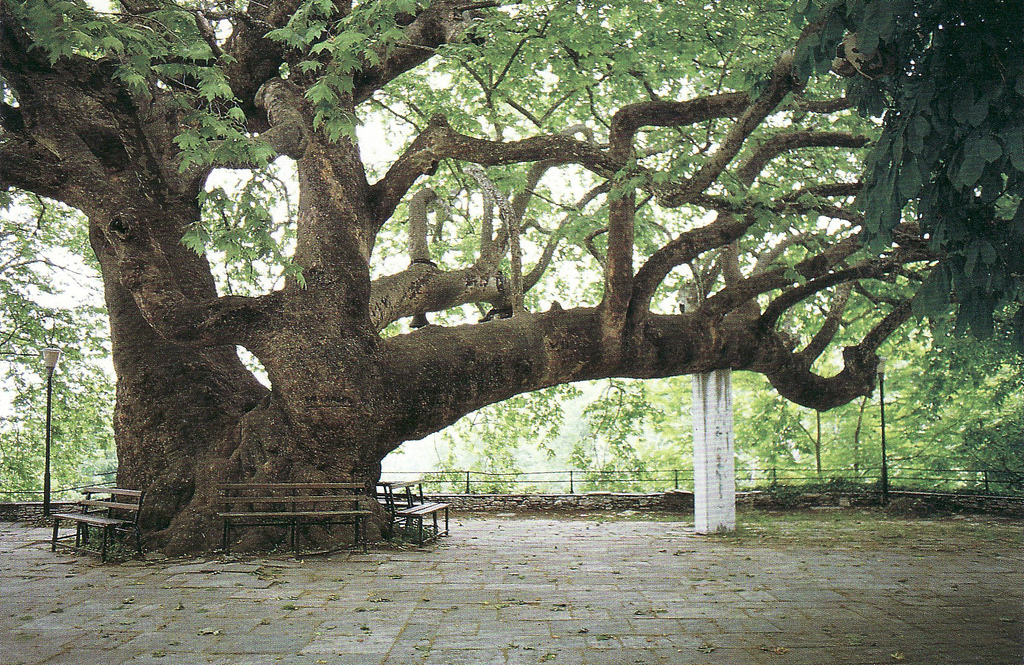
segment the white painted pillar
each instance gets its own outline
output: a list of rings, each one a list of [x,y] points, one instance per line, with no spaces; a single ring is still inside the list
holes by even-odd
[[[695,531],[702,534],[734,531],[736,526],[735,509],[735,481],[733,415],[731,387],[731,370],[725,369],[692,376],[692,409],[694,456],[694,485]]]

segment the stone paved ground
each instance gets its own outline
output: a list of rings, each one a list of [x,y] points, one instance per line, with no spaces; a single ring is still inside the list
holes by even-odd
[[[457,519],[451,537],[432,547],[306,557],[162,559],[100,565],[96,558],[48,552],[46,530],[21,524],[0,524],[0,664],[325,664],[644,664],[965,663],[1018,665],[1024,658],[1024,566],[1016,523],[943,518],[925,523],[887,519],[884,529],[867,520],[855,530],[821,513],[793,526],[786,517],[768,518],[732,537],[698,537],[686,523],[676,521],[474,517]]]

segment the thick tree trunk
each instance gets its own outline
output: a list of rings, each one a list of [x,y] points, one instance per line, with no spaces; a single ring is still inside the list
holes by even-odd
[[[216,473],[216,460],[230,454],[238,446],[240,418],[268,396],[268,392],[240,362],[233,347],[215,347],[199,350],[175,344],[159,336],[141,314],[131,294],[123,287],[113,251],[95,226],[91,233],[92,244],[102,270],[106,303],[111,327],[112,353],[117,379],[117,397],[113,421],[119,461],[117,481],[121,486],[146,489],[143,529],[154,534],[164,532],[192,503],[198,486],[209,482],[209,475]],[[182,255],[182,266],[202,267],[201,257]],[[166,538],[158,536],[155,541],[161,545]],[[176,246],[181,253],[189,251]]]
[[[212,490],[214,482],[305,482],[359,479],[370,488],[380,476],[381,447],[374,442],[373,414],[387,407],[374,401],[366,379],[373,371],[366,353],[334,335],[334,343],[326,344],[324,312],[294,310],[296,325],[279,329],[258,348],[276,381],[274,393],[261,386],[239,360],[233,346],[196,349],[172,343],[157,334],[122,284],[115,256],[100,232],[91,237],[103,271],[118,383],[114,425],[119,459],[118,484],[146,490],[143,527],[150,535],[150,544],[174,553],[207,549],[220,543]],[[181,279],[203,281],[204,260],[178,245],[165,250],[176,255],[175,268],[185,272],[194,267],[197,272]],[[248,533],[248,546],[267,546],[266,534]]]

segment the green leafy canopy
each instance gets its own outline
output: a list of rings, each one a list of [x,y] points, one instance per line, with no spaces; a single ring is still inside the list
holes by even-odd
[[[865,185],[859,201],[865,212],[865,227],[877,246],[888,245],[892,232],[908,210],[932,243],[946,257],[919,294],[916,304],[920,314],[941,314],[952,300],[957,306],[957,324],[985,337],[993,332],[993,315],[1007,304],[1019,305],[1024,297],[1024,139],[1024,33],[1019,26],[1024,7],[1018,0],[975,2],[916,0],[801,0],[793,6],[796,20],[822,24],[819,34],[803,46],[798,67],[805,74],[827,71],[847,33],[856,35],[856,48],[871,67],[849,78],[848,93],[865,116],[881,116],[884,129],[867,162]],[[1018,346],[1024,345],[1024,309],[1017,309],[1014,324]]]

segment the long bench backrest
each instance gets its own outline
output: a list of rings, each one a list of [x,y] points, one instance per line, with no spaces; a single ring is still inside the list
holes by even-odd
[[[214,501],[222,510],[237,512],[255,512],[314,511],[337,509],[340,505],[349,510],[360,510],[370,498],[365,495],[365,487],[362,483],[346,482],[335,483],[220,483],[215,486],[216,495]]]
[[[136,490],[112,487],[86,487],[81,490],[85,498],[79,501],[83,513],[105,513],[107,517],[121,519],[137,524],[139,519],[144,494],[143,490]],[[93,498],[98,496],[106,498]]]

